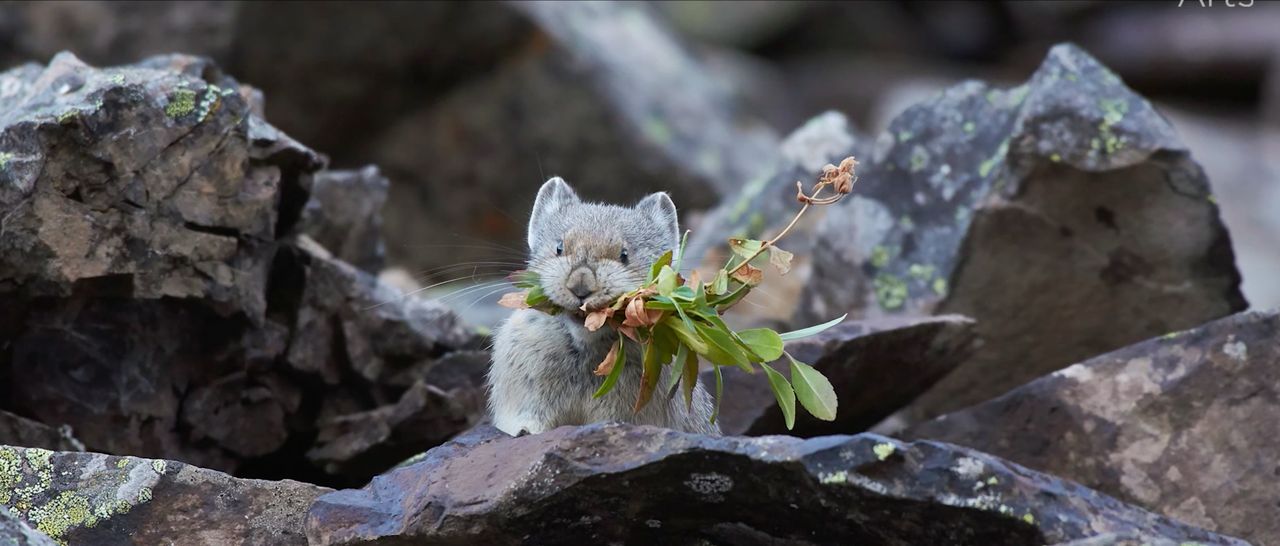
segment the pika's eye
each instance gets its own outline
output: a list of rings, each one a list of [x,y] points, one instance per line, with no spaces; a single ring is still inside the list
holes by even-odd
[[[627,265],[629,261],[629,257],[626,249],[624,247],[620,253],[620,261],[623,265]]]
[[[562,240],[557,243],[557,245],[555,251],[557,256],[559,256],[563,255],[563,242]]]

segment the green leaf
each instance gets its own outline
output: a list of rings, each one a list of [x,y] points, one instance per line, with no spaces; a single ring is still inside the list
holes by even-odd
[[[767,364],[762,366],[764,370],[779,406],[784,416],[785,423],[788,430],[793,429],[795,420],[796,395],[792,387],[781,373],[775,370]]]
[[[600,398],[609,392],[617,382],[626,361],[625,350],[623,343],[623,338],[620,334],[616,344],[616,357],[612,369],[596,392],[593,394],[593,398]]]
[[[727,270],[721,268],[718,272],[715,278],[709,286],[712,294],[718,296],[725,294],[728,290],[728,282],[729,278]]]
[[[689,302],[693,302],[696,297],[695,290],[687,285],[683,285],[675,288],[670,294],[673,299]]]
[[[779,274],[785,275],[789,272],[794,255],[789,252],[773,246],[769,248],[769,255],[770,263],[778,270]]]
[[[677,364],[683,363],[683,393],[687,408],[691,408],[692,404],[693,391],[698,380],[698,358],[696,354],[691,352],[687,352],[683,361],[677,359]]]
[[[681,379],[681,369],[674,369],[669,372],[667,384],[663,387],[663,392],[667,393],[669,399],[673,397]],[[680,342],[673,360],[673,367],[677,367],[682,368],[689,352],[688,347]]]
[[[730,246],[733,252],[744,259],[750,258],[756,254],[763,245],[763,241],[751,239],[735,238],[729,239]]]
[[[699,336],[708,342],[709,351],[701,353],[714,363],[738,366],[748,373],[755,373],[747,355],[736,343],[731,334],[716,328],[707,327],[702,325],[696,325]]]
[[[782,356],[783,348],[783,341],[778,333],[768,328],[759,328],[740,331],[736,334],[749,349],[765,362],[776,360]]]
[[[672,260],[672,252],[667,250],[651,267],[647,278],[646,285],[652,283],[658,276],[663,267],[669,265]]]
[[[662,350],[654,340],[645,346],[643,361],[643,370],[640,390],[633,411],[638,412],[648,403],[656,387],[660,377],[661,368],[663,364],[662,357]],[[670,355],[666,355],[669,362]]]
[[[830,421],[835,420],[838,405],[837,398],[831,383],[822,374],[812,367],[796,360],[788,354],[784,353],[790,361],[790,377],[796,396],[803,407],[818,419]]]
[[[714,408],[713,412],[710,418],[710,422],[714,424],[716,422],[720,408],[720,403],[723,393],[723,380],[722,373],[719,366],[713,364],[713,368],[716,379],[716,394]]]
[[[800,339],[818,334],[839,324],[845,320],[847,313],[831,321],[822,324],[809,327],[780,334],[780,338],[785,342]]]
[[[720,297],[711,303],[716,306],[718,310],[723,310],[733,306],[741,300],[750,291],[751,287],[745,284],[740,286],[732,292],[726,295]]]
[[[677,272],[681,270],[690,230],[686,230],[683,234],[680,243],[676,256],[674,268]]]
[[[658,291],[661,295],[670,297],[677,286],[677,276],[675,271],[668,265],[663,265],[660,270],[656,278]]]
[[[548,296],[544,292],[541,285],[530,287],[526,298],[525,303],[531,307],[537,307],[541,304],[550,301]]]
[[[655,330],[663,328],[668,329],[678,337],[680,342],[687,346],[696,353],[701,354],[705,354],[709,349],[706,341],[699,337],[696,332],[690,329],[682,322],[674,317],[668,316],[663,319],[655,326]]]

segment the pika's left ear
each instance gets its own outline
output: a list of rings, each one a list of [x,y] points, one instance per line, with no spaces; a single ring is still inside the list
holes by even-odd
[[[637,204],[636,209],[650,219],[655,225],[666,228],[673,248],[679,244],[679,230],[678,217],[675,205],[666,192],[657,192],[646,197]]]

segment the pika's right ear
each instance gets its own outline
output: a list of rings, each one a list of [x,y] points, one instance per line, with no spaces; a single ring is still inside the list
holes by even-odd
[[[545,232],[547,220],[563,212],[566,207],[580,202],[580,199],[574,190],[560,177],[553,177],[543,184],[537,195],[532,210],[528,231],[528,243],[531,250],[536,250],[540,236]]]

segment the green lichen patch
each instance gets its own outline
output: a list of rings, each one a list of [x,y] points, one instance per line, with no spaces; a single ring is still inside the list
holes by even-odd
[[[972,121],[968,121],[963,124],[962,128],[965,133],[973,133],[976,129],[976,124]]]
[[[1000,143],[993,155],[979,165],[979,175],[984,178],[990,175],[995,166],[1003,161],[1008,151],[1009,139],[1007,138]]]
[[[190,114],[195,111],[197,93],[190,89],[181,88],[176,90],[169,97],[169,101],[165,108],[165,112],[168,117],[176,119]]]
[[[902,308],[905,304],[908,294],[907,284],[901,279],[896,276],[887,273],[883,273],[875,277],[873,284],[877,301],[882,308],[886,310],[894,310]]]
[[[884,461],[894,453],[896,449],[894,445],[889,443],[880,443],[873,446],[873,451],[879,461]]]
[[[0,169],[4,169],[8,164],[14,157],[14,154],[7,152],[0,152]]]
[[[921,281],[927,281],[932,278],[936,269],[933,265],[923,264],[912,264],[908,269],[908,275],[912,278]]]
[[[902,130],[898,132],[898,142],[905,142],[911,139],[914,135],[913,131],[906,130]]]
[[[884,246],[878,245],[872,249],[870,264],[876,268],[881,269],[887,266],[891,258],[891,250]]]
[[[939,296],[946,297],[948,289],[948,284],[946,279],[940,277],[934,279],[932,284],[932,288],[935,293]]]
[[[924,147],[918,145],[913,148],[910,157],[910,165],[909,167],[911,172],[919,172],[926,168],[928,164],[929,158],[928,154]]]

